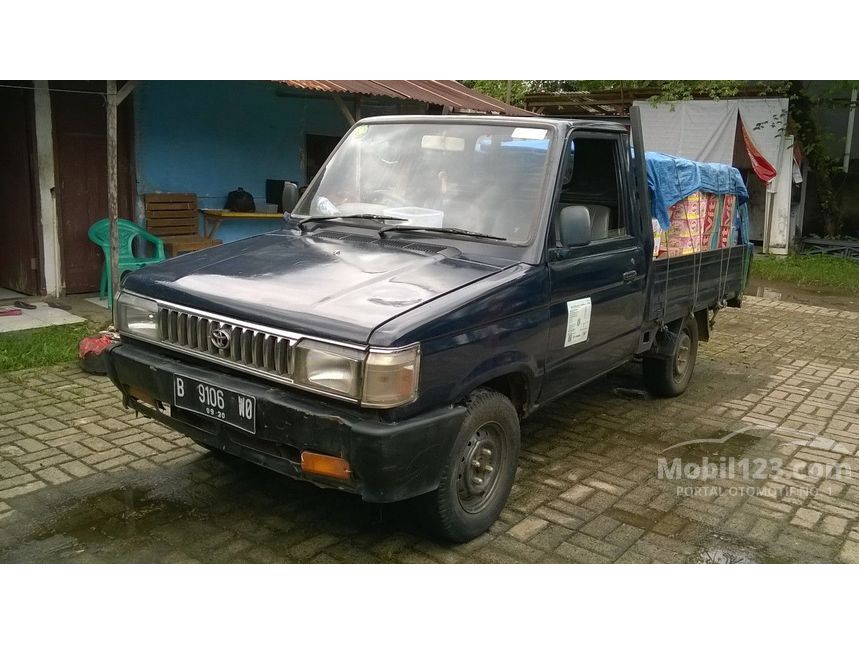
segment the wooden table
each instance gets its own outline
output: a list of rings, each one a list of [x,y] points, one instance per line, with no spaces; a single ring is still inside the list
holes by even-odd
[[[250,219],[269,220],[283,220],[283,214],[279,213],[249,212],[236,212],[220,209],[199,209],[204,217],[204,237],[207,239],[212,239],[222,222],[232,220],[246,220]]]

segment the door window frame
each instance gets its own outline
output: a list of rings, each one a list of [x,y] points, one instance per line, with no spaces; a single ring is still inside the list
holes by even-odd
[[[629,186],[625,178],[629,178],[630,169],[629,154],[625,155],[624,144],[625,136],[620,132],[610,132],[581,129],[573,129],[567,136],[564,145],[558,181],[553,196],[551,217],[547,240],[547,258],[552,262],[576,258],[597,253],[609,252],[634,246],[638,237],[639,227],[633,228],[632,213],[635,211]],[[558,239],[557,228],[562,185],[566,165],[569,161],[570,145],[578,139],[592,139],[609,140],[614,142],[613,151],[619,221],[624,225],[625,235],[595,240],[586,245],[575,247],[563,247]]]

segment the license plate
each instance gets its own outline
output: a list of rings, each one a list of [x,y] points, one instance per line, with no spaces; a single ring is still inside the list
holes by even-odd
[[[174,405],[179,408],[221,421],[250,433],[255,434],[256,404],[255,397],[237,392],[182,375],[174,375]]]

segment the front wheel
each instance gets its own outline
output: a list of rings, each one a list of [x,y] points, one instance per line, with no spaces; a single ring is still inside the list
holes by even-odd
[[[485,532],[499,516],[509,496],[515,477],[520,444],[520,431],[518,415],[511,401],[500,393],[486,389],[478,389],[469,398],[463,423],[443,472],[438,489],[423,497],[426,516],[432,531],[441,538],[455,542],[466,542]]]
[[[663,397],[672,397],[680,395],[686,390],[692,375],[697,355],[698,337],[698,328],[694,316],[688,316],[681,323],[675,337],[671,355],[666,357],[645,357],[642,362],[644,383],[646,387],[652,394]]]

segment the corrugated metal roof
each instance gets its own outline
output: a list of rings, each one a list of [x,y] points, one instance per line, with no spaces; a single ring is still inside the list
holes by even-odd
[[[384,96],[402,100],[411,100],[449,107],[454,110],[466,110],[515,116],[534,116],[534,113],[507,104],[475,91],[453,80],[283,80],[277,82],[286,84],[294,88],[312,91]]]

